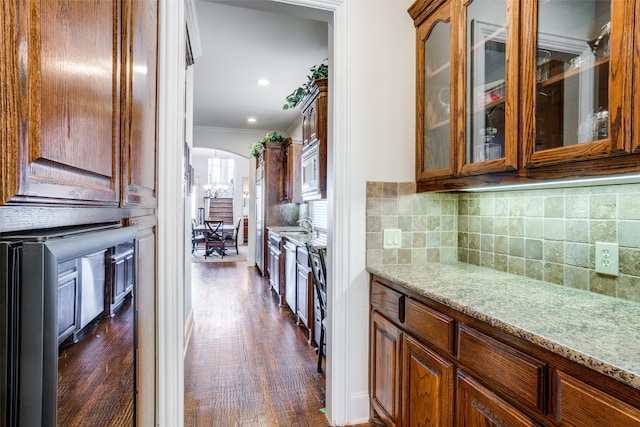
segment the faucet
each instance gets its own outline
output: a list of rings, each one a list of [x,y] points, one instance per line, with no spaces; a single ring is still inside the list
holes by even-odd
[[[309,230],[309,234],[313,235],[314,229],[313,223],[309,217],[306,217],[298,221],[298,225],[299,223],[301,226],[306,223],[307,225],[308,223]]]

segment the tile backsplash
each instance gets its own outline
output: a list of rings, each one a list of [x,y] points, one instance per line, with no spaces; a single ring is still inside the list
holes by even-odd
[[[367,265],[394,264],[405,264],[431,262],[451,262],[457,260],[457,196],[452,194],[415,193],[415,183],[397,183],[367,182],[367,216],[366,221],[367,239]],[[402,247],[398,249],[383,249],[383,229],[402,229]]]
[[[640,302],[640,184],[557,189],[449,194],[445,193],[415,193],[415,185],[410,183],[367,182],[367,265],[459,261],[629,300]],[[595,273],[595,242],[611,242],[619,244],[619,276],[615,277]],[[382,249],[382,234],[384,228],[400,228],[402,232],[402,249]]]

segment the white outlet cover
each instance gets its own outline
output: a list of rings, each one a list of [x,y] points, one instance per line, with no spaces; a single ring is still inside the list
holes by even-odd
[[[614,243],[596,242],[595,247],[595,269],[597,273],[613,276],[618,276],[619,262],[618,244]]]

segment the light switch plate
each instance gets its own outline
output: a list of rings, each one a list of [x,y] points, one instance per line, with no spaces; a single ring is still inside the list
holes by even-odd
[[[596,242],[595,247],[595,269],[597,273],[613,276],[618,276],[619,261],[618,254],[618,243],[612,243]]]
[[[392,249],[401,248],[401,229],[383,229],[383,249]]]

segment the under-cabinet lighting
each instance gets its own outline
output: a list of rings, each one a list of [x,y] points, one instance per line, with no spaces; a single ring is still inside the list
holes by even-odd
[[[252,117],[251,117],[247,119],[247,122],[251,123],[255,123],[256,121],[256,119]]]
[[[466,192],[512,191],[519,190],[542,189],[564,188],[573,187],[582,187],[604,185],[614,185],[640,183],[640,174],[632,174],[630,175],[616,175],[601,177],[555,181],[550,181],[530,183],[499,185],[486,187],[472,188],[459,190]]]

